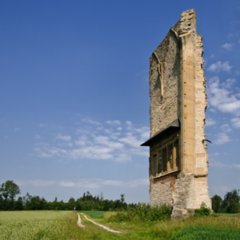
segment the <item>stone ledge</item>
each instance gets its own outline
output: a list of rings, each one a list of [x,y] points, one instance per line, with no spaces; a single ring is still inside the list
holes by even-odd
[[[156,176],[151,176],[151,177],[153,180],[162,178],[167,177],[170,175],[177,175],[180,171],[180,169],[175,169],[177,170],[173,170],[165,173],[161,173]]]

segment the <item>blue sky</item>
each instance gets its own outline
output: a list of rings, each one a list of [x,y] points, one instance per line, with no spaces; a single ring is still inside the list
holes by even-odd
[[[240,2],[236,0],[225,1],[221,0],[201,1],[174,0],[168,1],[147,0],[115,1],[111,0],[96,1],[31,0],[15,1],[11,0],[0,2],[0,139],[0,183],[10,178],[19,184],[23,194],[27,192],[51,199],[55,197],[66,200],[72,197],[80,197],[85,190],[95,194],[102,194],[107,198],[117,199],[123,192],[128,202],[148,201],[148,149],[138,146],[148,138],[149,125],[148,71],[150,54],[162,40],[170,28],[179,18],[181,12],[191,8],[196,9],[198,31],[204,38],[204,53],[208,98],[206,135],[212,142],[209,146],[209,184],[210,194],[223,194],[235,188],[240,188],[240,163],[239,159],[240,113]]]

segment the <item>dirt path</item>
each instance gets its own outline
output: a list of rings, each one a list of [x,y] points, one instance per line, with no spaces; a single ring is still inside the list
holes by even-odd
[[[78,218],[77,221],[77,225],[82,228],[83,228],[86,226],[82,224],[82,221],[79,213],[77,213]]]
[[[101,228],[105,230],[106,231],[114,233],[121,233],[121,232],[110,228],[102,224],[96,222],[85,215],[86,214],[81,213],[84,218],[88,221]],[[77,212],[78,216],[78,222],[80,218],[80,222],[82,228],[82,226],[84,227],[86,226],[82,225],[81,220],[80,214],[78,213]],[[79,224],[78,224],[77,222],[78,226],[80,226]]]

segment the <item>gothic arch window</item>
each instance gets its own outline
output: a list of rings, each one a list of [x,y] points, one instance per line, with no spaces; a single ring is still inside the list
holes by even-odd
[[[157,53],[153,53],[153,59],[155,63],[154,66],[154,71],[152,72],[153,84],[153,88],[156,93],[157,96],[158,94],[159,101],[161,101],[163,97],[163,92],[164,88],[163,85],[164,67],[164,62],[160,61],[156,54]]]

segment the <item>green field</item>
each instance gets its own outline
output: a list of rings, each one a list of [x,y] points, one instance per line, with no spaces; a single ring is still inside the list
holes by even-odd
[[[40,239],[63,240],[73,240],[77,239],[86,240],[109,240],[113,239],[120,240],[149,240],[162,239],[166,240],[170,239],[175,240],[219,240],[240,240],[240,215],[222,215],[206,217],[195,217],[184,220],[180,220],[170,221],[170,220],[150,222],[144,221],[116,221],[112,216],[116,213],[102,212],[84,212],[97,221],[122,232],[118,234],[110,233],[102,229],[83,219],[84,228],[77,227],[77,213],[68,211],[19,211],[17,212],[0,212],[0,240],[35,240]]]

